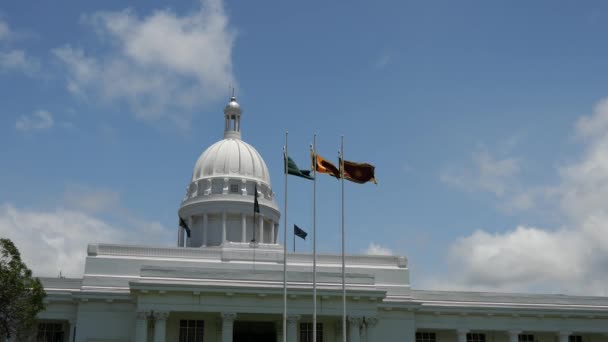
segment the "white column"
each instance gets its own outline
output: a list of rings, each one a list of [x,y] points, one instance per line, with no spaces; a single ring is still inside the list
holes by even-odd
[[[221,312],[222,322],[222,342],[232,342],[233,340],[233,331],[234,321],[236,318],[236,313],[226,312],[222,313]]]
[[[300,316],[298,315],[289,315],[287,318],[287,341],[290,342],[297,342],[298,340],[297,331],[298,331],[297,327]]]
[[[223,211],[222,214],[222,243],[223,245],[226,241],[226,211]]]
[[[571,332],[565,331],[560,331],[559,334],[559,342],[569,342],[569,337],[571,334]]]
[[[169,314],[168,312],[155,312],[154,315],[155,320],[154,329],[154,337],[153,341],[156,342],[165,342],[166,338],[166,321]]]
[[[457,340],[459,342],[467,342],[467,333],[470,331],[467,329],[458,329],[457,332],[458,337]]]
[[[202,246],[206,247],[207,246],[208,236],[208,215],[205,211],[205,213],[203,213],[203,224],[202,231],[203,239]]]
[[[340,317],[339,321],[336,322],[335,327],[335,341],[338,342],[342,342],[343,340],[343,336],[342,321]]]
[[[519,335],[521,332],[521,330],[510,330],[509,332],[508,330],[509,338],[509,342],[519,342]]]
[[[241,242],[245,243],[247,239],[246,234],[246,216],[243,212],[241,215],[242,226],[242,230],[241,235],[242,235]]]
[[[283,321],[277,321],[279,322],[275,322],[276,332],[276,341],[278,342],[282,342],[283,340],[283,334],[284,332],[282,324],[283,324]]]
[[[361,341],[360,336],[360,327],[362,322],[362,318],[357,316],[350,316],[348,317],[349,325],[349,341],[352,342],[359,342]]]
[[[68,321],[69,325],[69,330],[68,335],[69,337],[68,342],[70,341],[74,342],[75,341],[74,330],[76,322],[75,320],[70,320]]]
[[[275,238],[275,225],[274,223],[270,223],[270,239],[269,243],[274,244]]]
[[[370,317],[365,319],[366,323],[366,329],[367,337],[366,341],[369,342],[375,342],[376,340],[375,328],[377,324],[378,320],[376,317]],[[341,321],[340,324],[341,326]]]
[[[184,229],[180,226],[178,225],[177,243],[178,248],[179,247],[183,247],[183,235]]]
[[[367,324],[365,323],[366,319],[364,318],[361,325],[360,330],[360,338],[361,342],[367,342]]]
[[[263,218],[260,214],[259,219],[259,242],[262,243],[264,242],[264,223]]]
[[[135,333],[136,331],[135,341],[138,342],[147,342],[148,318],[148,312],[146,311],[139,311],[141,312],[137,312],[136,321],[136,326]]]

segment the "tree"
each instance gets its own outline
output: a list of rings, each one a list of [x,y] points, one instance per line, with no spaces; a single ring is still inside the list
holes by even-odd
[[[33,278],[31,270],[23,263],[19,252],[11,240],[7,239],[0,239],[0,341],[3,336],[7,339],[13,338],[19,341],[26,339],[31,333],[35,327],[37,314],[44,309],[44,299],[46,294],[40,281],[38,278]]]

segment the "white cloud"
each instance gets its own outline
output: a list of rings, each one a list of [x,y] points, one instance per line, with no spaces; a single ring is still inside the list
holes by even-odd
[[[45,110],[39,110],[28,116],[25,115],[20,117],[16,122],[15,126],[17,130],[24,131],[29,131],[50,129],[54,125],[54,121],[51,113]]]
[[[0,41],[9,39],[11,35],[11,31],[7,23],[3,21],[0,18]]]
[[[581,159],[557,169],[560,179],[559,184],[539,190],[554,200],[553,211],[560,214],[564,226],[554,229],[546,229],[522,225],[506,232],[494,233],[480,230],[453,243],[449,254],[451,263],[459,270],[452,284],[459,288],[497,289],[515,291],[534,291],[608,295],[608,273],[606,269],[608,262],[608,208],[606,201],[608,194],[608,102],[605,98],[596,106],[592,115],[580,119],[576,125],[576,133],[585,139],[586,145]]]
[[[40,65],[38,61],[31,57],[27,56],[24,50],[16,49],[6,51],[0,51],[0,70],[9,71],[20,71],[30,76],[34,76],[35,73],[40,69]]]
[[[51,210],[38,210],[19,208],[10,203],[0,204],[0,236],[11,239],[19,249],[24,260],[37,276],[57,276],[60,271],[67,277],[77,277],[83,274],[87,244],[92,243],[139,243],[145,235],[145,245],[168,245],[173,241],[170,231],[157,222],[152,222],[126,214],[126,209],[121,207],[116,194],[110,191],[91,190],[91,193],[82,192],[80,198],[84,200],[84,205],[74,206],[72,202],[79,198],[74,189],[68,189],[66,196],[67,201],[66,206]],[[119,223],[111,223],[94,214],[100,214],[101,211],[116,212],[120,215]],[[107,199],[112,199],[116,202],[110,206]],[[79,190],[91,188],[80,187]]]
[[[68,186],[64,195],[64,202],[67,207],[88,213],[95,213],[106,212],[110,210],[118,210],[120,207],[120,195],[118,192],[106,189],[93,188],[86,186],[73,184]]]
[[[364,252],[364,254],[371,255],[394,255],[393,251],[390,249],[382,246],[373,242],[371,242],[367,249]]]
[[[387,53],[383,53],[383,54],[379,56],[377,60],[375,61],[374,66],[379,69],[381,69],[387,66],[391,61],[391,56]]]
[[[472,169],[459,170],[452,168],[443,171],[440,175],[440,180],[447,184],[461,188],[467,191],[474,191],[481,190],[490,192],[498,196],[503,196],[508,188],[510,188],[517,175],[520,171],[519,161],[515,158],[495,159],[485,148],[481,148],[473,153],[472,158],[474,165]]]
[[[103,41],[109,42],[109,49],[100,56],[95,56],[68,45],[55,49],[54,53],[68,68],[68,89],[73,93],[81,95],[86,94],[108,101],[127,102],[139,119],[150,120],[169,118],[179,123],[187,122],[193,109],[220,98],[225,95],[229,84],[235,84],[231,60],[235,34],[228,24],[228,20],[220,0],[203,0],[199,10],[181,16],[168,10],[160,10],[145,18],[140,18],[130,10],[115,12],[98,12],[84,19],[96,29]]]
[[[35,58],[28,55],[24,50],[5,47],[0,49],[0,72],[14,71],[21,72],[29,76],[35,77],[40,68],[40,62]],[[8,24],[0,19],[0,41],[9,41],[14,39],[16,35],[9,27]]]

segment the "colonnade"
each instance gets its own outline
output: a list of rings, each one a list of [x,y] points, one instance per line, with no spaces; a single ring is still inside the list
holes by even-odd
[[[154,322],[153,342],[166,342],[166,329],[167,319],[169,315],[169,312],[157,312],[141,311],[137,313],[136,319],[135,342],[148,342],[147,332],[148,334],[148,320],[153,318]]]
[[[278,223],[266,220],[264,216],[259,214],[255,216],[257,220],[255,227],[256,231],[256,241],[263,243],[277,244],[276,240],[278,236]],[[202,239],[202,243],[200,247],[207,247],[210,239],[209,226],[209,213],[204,213],[200,216],[202,219],[202,225],[201,229]],[[241,224],[240,241],[231,241],[246,243],[250,242],[247,236],[247,218],[253,216],[242,213],[240,215]],[[184,229],[178,226],[178,239],[177,243],[179,247],[198,247],[193,245],[191,238],[187,238]],[[221,214],[221,238],[220,245],[229,241],[227,238],[227,219],[228,213],[224,210]],[[192,229],[195,228],[193,224],[194,222],[193,217],[188,217],[186,221],[187,225]],[[266,231],[270,236],[265,236]],[[268,225],[270,229],[266,228]]]
[[[148,320],[153,319],[154,321],[153,342],[166,342],[166,326],[169,312],[158,312],[142,311],[137,313],[135,332],[136,335],[135,342],[148,342]],[[372,341],[376,341],[376,326],[378,321],[376,317],[348,316],[348,337],[350,342]],[[233,342],[234,325],[235,321],[238,317],[237,313],[231,312],[220,312],[221,324],[221,330],[220,334],[222,342]],[[298,327],[301,319],[301,315],[289,315],[287,318],[287,328],[285,332],[279,325],[277,331],[277,341],[282,341],[282,334],[287,333],[287,341],[298,341]],[[336,341],[341,342],[343,334],[341,321],[336,327]]]
[[[468,329],[456,329],[457,338],[457,342],[467,342],[467,335],[472,331]],[[519,335],[524,332],[520,330],[509,330],[504,333],[508,334],[508,338],[509,342],[519,342]],[[559,331],[555,333],[558,338],[558,342],[569,342],[569,338],[573,333],[569,331]]]

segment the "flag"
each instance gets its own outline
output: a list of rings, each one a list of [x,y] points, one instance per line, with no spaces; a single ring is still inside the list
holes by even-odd
[[[187,233],[187,237],[190,238],[191,236],[191,232],[190,228],[189,228],[184,220],[180,217],[179,218],[179,226],[184,229],[185,229],[186,233]]]
[[[254,188],[254,213],[260,213],[259,203],[258,202],[258,198],[257,185],[255,185]]]
[[[316,155],[313,150],[312,155],[312,168],[316,168],[316,172],[329,174],[329,175],[334,177],[338,179],[340,178],[340,172],[338,168],[334,165],[317,154]]]
[[[303,170],[299,169],[295,162],[289,157],[285,155],[285,159],[286,163],[285,168],[286,173],[296,176],[311,180],[314,180],[314,177],[310,175],[311,171],[309,170]]]
[[[307,235],[308,235],[307,233],[296,225],[294,223],[294,234],[299,237],[305,240]],[[294,245],[295,247],[295,244]]]
[[[377,184],[377,180],[375,178],[375,167],[368,163],[357,163],[345,160],[340,164],[343,164],[344,170],[344,179],[361,184],[372,181],[375,184]]]

